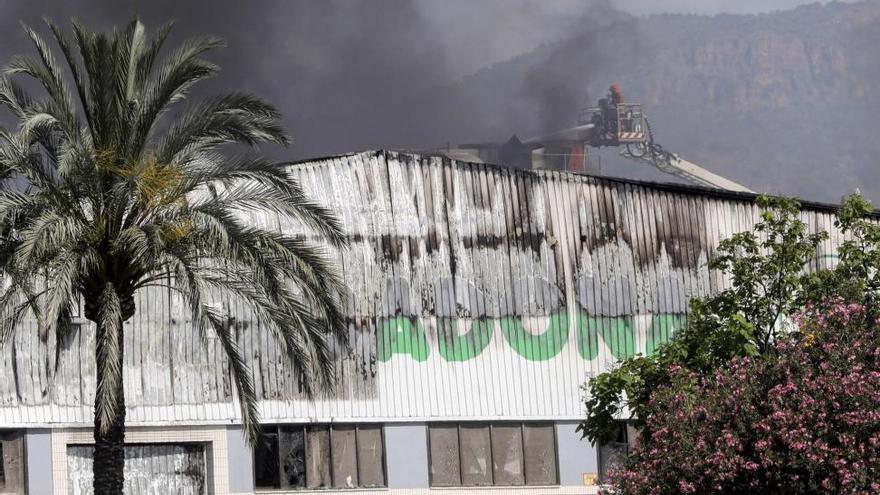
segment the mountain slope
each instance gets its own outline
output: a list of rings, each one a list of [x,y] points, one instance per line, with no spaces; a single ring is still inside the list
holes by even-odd
[[[651,119],[657,141],[688,159],[759,190],[834,202],[857,187],[874,200],[880,200],[880,144],[877,115],[880,110],[880,2],[865,2],[856,4],[811,5],[788,11],[752,16],[701,16],[667,15],[636,19],[623,17],[588,29],[582,35],[500,64],[469,77],[437,99],[443,101],[470,101],[471,119],[457,130],[498,134],[480,137],[500,139],[504,130],[525,134],[539,132],[571,122],[578,108],[600,97],[610,82],[621,82],[629,99],[643,102]],[[610,174],[645,176],[642,172],[615,159],[613,152],[603,150],[603,169]],[[543,81],[538,97],[528,81]]]

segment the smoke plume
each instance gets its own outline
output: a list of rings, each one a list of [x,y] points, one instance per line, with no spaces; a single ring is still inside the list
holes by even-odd
[[[578,108],[588,102],[585,86],[597,76],[603,76],[605,43],[596,43],[612,25],[635,38],[635,25],[613,9],[607,0],[586,3],[581,0],[485,0],[480,2],[415,0],[351,1],[342,0],[241,2],[232,0],[148,1],[73,0],[61,3],[18,0],[0,3],[0,12],[8,24],[0,32],[0,60],[8,61],[14,54],[33,51],[17,24],[19,19],[46,33],[41,17],[46,16],[65,26],[73,16],[95,29],[121,28],[133,15],[139,15],[152,29],[170,19],[177,20],[171,43],[192,35],[213,34],[225,39],[229,47],[210,56],[224,68],[220,76],[203,87],[204,92],[234,89],[254,91],[280,107],[295,144],[284,153],[294,159],[371,148],[429,148],[469,141],[504,140],[515,132],[523,137],[574,121]],[[502,88],[480,68],[493,65],[511,73]],[[537,49],[545,62],[537,65],[517,57]]]

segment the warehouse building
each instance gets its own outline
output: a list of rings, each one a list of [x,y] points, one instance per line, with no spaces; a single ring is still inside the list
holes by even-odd
[[[752,196],[683,186],[649,184],[556,172],[519,170],[381,150],[303,162],[293,169],[310,195],[339,213],[352,245],[337,256],[349,291],[350,349],[337,349],[338,385],[331,394],[308,400],[260,322],[229,319],[251,364],[266,435],[254,451],[242,439],[233,385],[218,341],[199,339],[179,297],[158,288],[139,294],[138,313],[127,325],[124,377],[128,410],[126,481],[130,493],[232,494],[299,493],[304,490],[400,494],[593,494],[596,480],[616,451],[626,447],[626,427],[615,444],[597,447],[581,440],[575,430],[584,413],[582,384],[591,376],[636,353],[650,353],[685,323],[689,298],[723,288],[725,279],[705,266],[719,240],[752,227],[759,217]],[[89,494],[91,479],[92,400],[95,385],[94,334],[89,322],[79,319],[80,331],[56,348],[54,335],[40,334],[33,322],[24,324],[0,353],[1,493]],[[810,204],[802,214],[810,229],[834,231],[831,208]],[[252,220],[304,236],[308,231],[266,215]],[[816,255],[816,267],[832,262],[836,238],[833,234]]]

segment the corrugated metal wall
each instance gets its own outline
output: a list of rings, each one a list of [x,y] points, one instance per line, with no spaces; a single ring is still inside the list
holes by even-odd
[[[351,295],[351,352],[338,354],[342,372],[334,396],[306,402],[267,333],[260,331],[258,321],[236,320],[241,344],[251,359],[265,420],[497,418],[580,418],[582,409],[579,387],[587,377],[636,352],[650,352],[685,322],[688,299],[720,288],[726,281],[705,266],[719,240],[752,227],[760,213],[748,198],[551,172],[527,172],[391,152],[369,152],[319,160],[294,167],[306,191],[338,212],[352,240],[347,252],[338,254]],[[210,339],[204,345],[194,333],[178,297],[158,289],[139,295],[139,312],[127,326],[125,375],[129,422],[226,421],[238,414],[231,402],[232,386],[218,342]],[[60,350],[57,364],[52,336],[42,336],[28,323],[0,353],[0,423],[90,423],[94,388],[93,333],[87,325]],[[833,231],[833,215],[825,209],[808,209],[801,214],[811,228]],[[831,263],[837,238],[835,233],[817,254],[816,265]],[[299,225],[280,224],[276,217],[264,216],[252,220],[295,233],[305,233]]]

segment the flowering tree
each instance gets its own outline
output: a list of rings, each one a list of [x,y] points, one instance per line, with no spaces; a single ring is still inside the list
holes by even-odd
[[[800,330],[777,339],[773,356],[735,358],[711,375],[701,375],[680,366],[670,370],[671,382],[657,390],[649,400],[646,432],[639,446],[609,475],[614,494],[746,493],[781,494],[843,493],[850,494],[880,493],[880,331],[876,318],[868,313],[864,305],[836,297],[808,307],[795,317]]]

